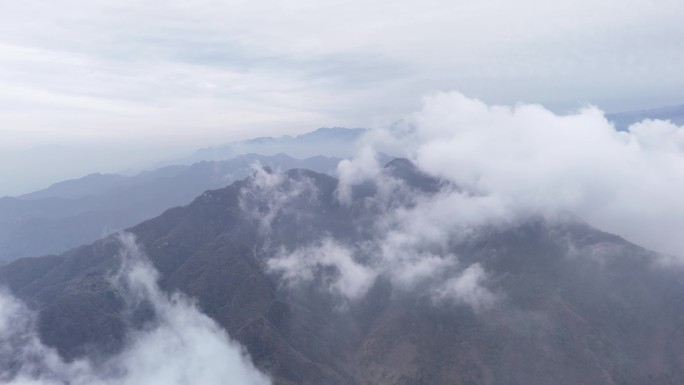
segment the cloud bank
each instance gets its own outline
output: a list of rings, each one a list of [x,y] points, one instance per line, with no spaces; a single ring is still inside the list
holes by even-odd
[[[571,212],[602,230],[620,235],[631,241],[654,250],[684,258],[684,205],[679,204],[684,193],[684,128],[665,121],[647,120],[633,125],[625,132],[617,131],[600,110],[594,107],[587,107],[568,115],[558,115],[538,105],[492,106],[455,92],[434,94],[425,98],[422,109],[408,117],[400,125],[373,133],[367,139],[367,148],[390,150],[410,158],[424,171],[445,179],[474,193],[473,197],[490,201],[490,212],[472,207],[473,220],[505,214]]]
[[[121,270],[110,279],[114,287],[125,294],[124,298],[132,304],[147,301],[152,305],[156,318],[152,326],[131,332],[127,346],[120,353],[101,362],[94,362],[84,359],[71,362],[64,362],[55,350],[40,343],[35,326],[35,314],[5,291],[0,293],[0,383],[10,385],[90,385],[205,384],[266,385],[271,381],[253,366],[240,346],[229,338],[223,329],[207,316],[199,312],[190,299],[178,293],[168,295],[162,292],[156,284],[157,274],[135,243],[134,236],[124,233],[120,238],[122,248],[121,255],[123,262]]]

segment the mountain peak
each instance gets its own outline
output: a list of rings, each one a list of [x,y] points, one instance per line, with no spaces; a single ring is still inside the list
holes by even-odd
[[[340,204],[336,191],[340,184],[335,178],[304,169],[257,175],[205,193],[186,206],[175,208],[129,229],[160,274],[162,288],[187,294],[235,340],[243,344],[257,367],[268,372],[276,384],[379,384],[508,383],[601,384],[609,382],[667,384],[684,382],[679,362],[670,358],[684,356],[684,338],[680,333],[684,304],[674,294],[684,291],[681,271],[652,264],[653,256],[641,248],[582,223],[523,216],[492,227],[487,221],[468,222],[473,213],[459,198],[425,193],[441,185],[406,158],[388,162],[383,172],[416,188],[391,188],[400,185],[382,176],[377,181],[390,187],[354,197],[349,204]],[[99,347],[121,349],[131,332],[144,333],[127,319],[131,313],[110,278],[121,253],[111,237],[54,257],[21,260],[0,268],[0,278],[15,294],[38,308],[41,338],[67,358],[80,358]]]
[[[606,118],[614,123],[617,129],[622,131],[627,130],[630,125],[647,119],[656,120],[668,120],[675,124],[680,125],[684,125],[684,104],[680,105],[676,105],[650,109],[645,109],[606,114]]]
[[[406,158],[395,158],[387,163],[384,168],[388,171],[390,175],[405,182],[406,184],[424,192],[434,193],[438,191],[443,182],[436,178],[435,178],[420,170],[413,162]]]
[[[252,153],[262,155],[275,155],[281,153],[286,153],[298,159],[308,158],[316,156],[325,156],[345,158],[352,156],[357,140],[368,130],[361,128],[323,127],[313,131],[295,136],[286,135],[278,137],[261,137],[247,140],[228,143],[200,149],[187,157],[166,162],[159,165],[176,164],[187,164],[194,163],[204,160],[226,160],[242,154]]]

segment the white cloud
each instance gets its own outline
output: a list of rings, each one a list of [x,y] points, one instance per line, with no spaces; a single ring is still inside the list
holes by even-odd
[[[309,203],[314,203],[318,198],[318,190],[311,180],[304,175],[299,179],[286,178],[284,174],[277,170],[267,170],[257,163],[252,168],[256,171],[249,181],[249,186],[240,191],[239,201],[240,209],[257,222],[262,235],[268,235],[272,228],[272,224],[278,215],[285,214],[302,215],[299,211],[288,206],[296,199],[307,199]]]
[[[360,298],[371,286],[369,282],[380,276],[387,278],[400,290],[419,290],[437,299],[467,304],[477,310],[491,307],[498,295],[490,289],[485,266],[478,264],[464,266],[453,250],[482,233],[533,216],[564,218],[569,212],[608,232],[615,233],[643,246],[684,257],[684,241],[677,235],[684,230],[684,211],[678,203],[684,192],[684,128],[663,121],[644,121],[633,126],[626,132],[617,131],[598,108],[588,107],[569,115],[558,115],[538,105],[492,106],[458,93],[438,93],[426,98],[422,109],[389,129],[372,131],[365,139],[357,157],[343,162],[338,167],[339,182],[337,196],[341,203],[372,217],[371,226],[362,242],[352,245],[330,240],[305,246],[270,260],[269,266],[291,284],[313,281],[320,266],[334,266],[340,274],[331,286],[332,291],[352,299]],[[433,194],[416,193],[378,164],[376,150],[388,148],[412,158],[421,170],[452,182]],[[375,185],[376,194],[359,199],[352,196],[353,187],[365,183]],[[605,257],[605,250],[598,247],[587,252],[599,260]],[[355,272],[363,272],[360,280],[348,279]]]
[[[486,275],[484,270],[480,264],[476,263],[463,270],[459,275],[448,280],[435,292],[434,296],[437,301],[454,301],[465,303],[477,310],[487,309],[493,305],[497,297],[483,286],[483,283],[486,279]]]
[[[363,243],[344,246],[345,255],[404,290],[424,290],[436,299],[468,304],[478,311],[491,306],[499,296],[490,289],[485,266],[476,264],[465,267],[453,251],[456,246],[490,230],[533,216],[564,219],[570,212],[602,230],[617,234],[648,248],[684,257],[684,241],[678,236],[684,229],[684,208],[679,203],[684,193],[684,128],[662,121],[645,121],[632,126],[626,133],[617,131],[598,108],[588,107],[569,115],[558,115],[538,105],[492,106],[458,93],[437,93],[425,99],[424,107],[398,125],[369,133],[356,158],[341,163],[338,169],[340,180],[337,197],[343,204],[360,206],[363,212],[373,213],[372,230]],[[433,195],[417,193],[393,177],[377,163],[376,150],[388,148],[413,159],[421,170],[452,182]],[[312,269],[332,251],[315,244],[293,252],[291,256],[270,261],[271,265],[281,271],[289,282],[312,280]],[[371,197],[353,200],[351,193],[353,186],[372,182],[378,192]],[[609,250],[602,244],[583,251],[601,261]],[[354,292],[356,298],[370,286],[365,284]]]
[[[684,193],[684,128],[662,121],[645,121],[632,126],[628,132],[617,132],[598,108],[588,107],[570,115],[558,115],[538,105],[493,106],[455,93],[438,93],[426,98],[422,109],[406,120],[411,129],[395,134],[397,142],[407,143],[403,152],[413,159],[422,170],[444,178],[475,194],[471,196],[452,195],[448,199],[464,199],[468,202],[461,205],[459,219],[476,222],[488,217],[500,218],[509,214],[572,212],[603,230],[621,235],[631,241],[658,251],[684,256],[684,240],[679,235],[684,229],[684,207],[679,202]],[[474,204],[481,200],[491,203],[486,210]],[[448,218],[451,211],[436,211]],[[439,223],[438,218],[428,222]]]
[[[516,217],[498,199],[487,196],[476,196],[448,187],[436,194],[429,197],[414,191],[414,199],[404,206],[390,208],[377,219],[375,226],[377,254],[373,255],[375,266],[402,290],[412,291],[419,287],[436,299],[449,299],[455,302],[469,305],[476,311],[483,310],[493,304],[494,294],[487,288],[486,275],[482,267],[477,265],[478,272],[473,270],[474,266],[464,267],[459,260],[459,256],[453,252],[454,247],[475,237],[486,227],[505,226]]]
[[[337,195],[341,203],[347,204],[351,203],[352,197],[352,187],[362,181],[379,177],[381,169],[376,158],[376,153],[371,147],[361,147],[358,151],[353,160],[347,159],[340,161],[337,168],[337,176],[339,180],[339,185],[337,189]]]
[[[347,248],[331,239],[325,239],[318,244],[299,248],[290,254],[282,251],[273,258],[269,259],[268,264],[269,270],[280,274],[285,283],[291,286],[314,280],[316,274],[321,274],[323,268],[332,267],[336,270],[335,274],[328,279],[328,290],[347,299],[354,300],[364,295],[372,285],[377,275],[373,269],[356,261],[353,256],[353,251]]]
[[[268,262],[269,269],[278,275],[290,287],[313,282],[319,283],[330,292],[348,301],[355,301],[364,296],[379,276],[390,281],[399,292],[411,293],[471,306],[477,312],[492,305],[494,296],[486,286],[486,275],[483,270],[476,277],[470,267],[462,266],[457,255],[452,252],[454,246],[471,238],[475,230],[484,226],[505,224],[513,217],[498,200],[485,196],[472,196],[464,192],[448,187],[430,196],[415,190],[380,167],[370,147],[361,150],[361,156],[345,162],[338,168],[341,178],[336,197],[349,209],[357,211],[363,224],[359,232],[366,235],[352,244],[332,238],[337,234],[328,235],[324,239],[300,246],[291,251],[280,249]],[[353,187],[365,183],[374,183],[375,195],[352,198],[351,192]],[[325,268],[333,268],[334,274],[330,274]]]
[[[55,350],[42,344],[37,336],[33,313],[7,293],[0,293],[0,361],[7,362],[14,360],[21,365],[13,371],[1,366],[4,371],[0,376],[0,383],[11,385],[87,385],[112,385],[183,384],[194,383],[211,385],[216,384],[267,385],[271,381],[252,365],[243,349],[228,337],[223,329],[207,316],[199,312],[190,299],[177,293],[170,296],[162,292],[156,284],[157,274],[137,246],[132,235],[124,233],[121,238],[123,266],[121,271],[111,279],[116,288],[128,294],[127,301],[146,300],[152,304],[157,318],[156,326],[148,330],[135,331],[129,336],[127,345],[121,352],[102,363],[93,363],[85,359],[68,362],[63,361]]]

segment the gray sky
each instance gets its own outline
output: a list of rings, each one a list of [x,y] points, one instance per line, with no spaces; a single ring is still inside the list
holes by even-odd
[[[38,171],[16,170],[16,165],[48,148],[60,148],[80,167],[52,178],[75,177],[89,168],[112,171],[184,150],[248,137],[299,133],[323,126],[378,127],[419,109],[422,96],[435,92],[456,90],[491,103],[538,102],[557,112],[573,111],[589,103],[611,112],[684,103],[684,5],[681,1],[579,0],[539,1],[359,0],[280,1],[24,0],[0,4],[0,176],[4,181],[0,194],[20,192],[43,182]],[[85,147],[98,154],[111,151],[108,163],[79,151]],[[19,182],[20,178],[33,180],[35,185]]]

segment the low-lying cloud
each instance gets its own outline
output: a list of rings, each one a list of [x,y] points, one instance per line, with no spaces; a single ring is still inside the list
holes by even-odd
[[[268,269],[275,274],[289,287],[316,281],[325,290],[346,302],[352,302],[363,297],[379,277],[389,281],[401,293],[416,293],[439,303],[446,302],[469,305],[477,312],[490,307],[499,296],[487,288],[487,275],[479,264],[465,265],[454,252],[454,246],[471,238],[477,228],[489,225],[495,216],[498,221],[510,215],[497,202],[485,196],[475,196],[450,186],[442,186],[441,190],[430,193],[419,191],[377,164],[374,154],[366,151],[361,157],[340,163],[340,182],[334,196],[342,206],[357,213],[355,226],[360,235],[353,240],[345,239],[345,235],[324,233],[323,238],[291,249],[279,248],[267,262]],[[363,197],[354,196],[354,189],[370,180],[374,193]],[[280,200],[277,193],[270,200]]]
[[[289,206],[294,200],[304,198],[314,202],[317,198],[317,191],[310,180],[306,177],[296,180],[286,178],[282,172],[278,172],[262,167],[258,162],[253,165],[255,173],[248,181],[249,187],[241,190],[239,205],[243,212],[249,214],[258,225],[260,232],[264,235],[269,234],[272,228],[272,223],[277,216],[286,213],[295,215],[299,214]]]
[[[325,268],[332,267],[336,270],[333,276],[326,279],[330,290],[334,293],[349,299],[357,299],[366,293],[376,278],[377,274],[371,267],[363,265],[354,259],[354,251],[331,239],[326,239],[317,244],[299,248],[291,253],[280,252],[276,257],[268,260],[268,269],[282,274],[282,279],[289,285],[296,285],[304,281],[313,281],[317,273],[322,273]]]
[[[487,310],[499,299],[499,295],[487,288],[486,284],[487,274],[478,262],[464,268],[455,254],[441,255],[437,253],[420,252],[415,249],[408,248],[399,253],[391,254],[398,250],[384,250],[387,245],[380,239],[362,244],[357,247],[347,246],[328,237],[322,241],[298,248],[291,252],[280,251],[267,262],[268,268],[272,273],[277,274],[286,286],[292,287],[311,282],[318,282],[322,288],[343,301],[343,305],[356,301],[366,295],[378,277],[383,277],[393,284],[395,288],[401,292],[417,291],[420,295],[424,295],[437,304],[447,303],[468,305],[475,311]]]
[[[479,263],[474,263],[460,273],[460,274],[449,279],[441,285],[435,293],[436,297],[441,300],[455,300],[470,305],[476,310],[488,308],[497,300],[497,297],[483,286],[483,283],[487,278],[484,270]]]
[[[336,196],[342,206],[363,205],[363,210],[375,213],[366,238],[361,243],[349,244],[331,239],[308,245],[288,253],[280,252],[268,263],[271,270],[279,273],[289,285],[312,280],[314,268],[333,267],[338,273],[328,286],[331,291],[352,300],[361,296],[370,286],[369,281],[381,276],[391,280],[397,289],[424,290],[434,300],[469,304],[476,310],[489,308],[504,294],[491,289],[485,266],[478,263],[464,264],[456,251],[457,246],[493,228],[515,224],[520,220],[537,216],[562,220],[577,217],[602,230],[622,236],[628,240],[656,251],[684,259],[684,205],[679,204],[684,192],[684,128],[666,121],[647,120],[631,126],[627,131],[617,131],[599,109],[590,106],[570,115],[558,115],[538,105],[492,106],[454,92],[435,94],[426,98],[422,109],[390,128],[372,131],[366,136],[356,158],[340,162],[338,169],[339,183]],[[422,171],[448,182],[433,194],[416,191],[390,175],[376,160],[381,151],[407,157]],[[354,188],[365,183],[374,184],[376,193],[360,203],[354,201]]]
[[[103,362],[93,362],[86,358],[66,363],[54,349],[42,344],[36,330],[34,313],[7,292],[0,292],[0,359],[1,365],[0,383],[11,385],[84,385],[209,384],[267,385],[271,381],[252,365],[242,348],[228,337],[224,330],[211,319],[198,311],[192,300],[179,293],[168,295],[162,292],[157,285],[157,273],[137,246],[131,234],[120,235],[122,269],[110,279],[115,288],[126,294],[126,300],[133,302],[147,301],[152,305],[156,318],[152,327],[130,332],[127,345],[121,352]]]
[[[633,125],[625,132],[617,131],[598,108],[587,107],[571,115],[558,115],[538,105],[491,106],[456,92],[435,94],[425,98],[423,108],[392,128],[371,133],[366,139],[367,149],[389,151],[409,157],[424,171],[447,180],[473,193],[473,198],[490,200],[489,213],[471,206],[473,220],[496,216],[503,213],[546,213],[571,212],[602,230],[620,235],[633,242],[657,251],[684,257],[684,205],[679,204],[684,192],[684,128],[667,121],[647,120]]]

